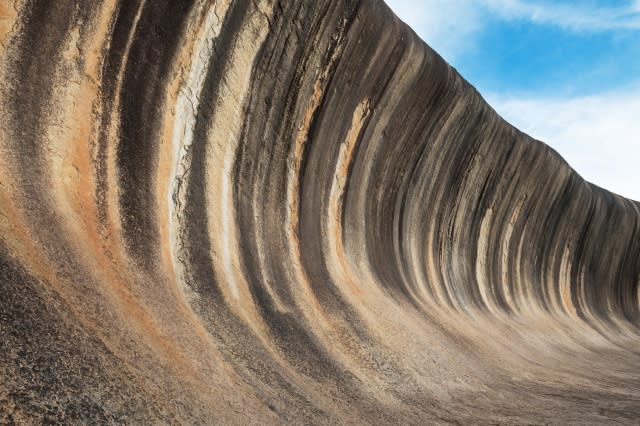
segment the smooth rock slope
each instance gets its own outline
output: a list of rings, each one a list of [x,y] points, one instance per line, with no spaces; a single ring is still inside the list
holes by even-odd
[[[301,424],[572,423],[576,424],[635,423],[640,417],[640,205],[584,182],[555,151],[506,124],[462,77],[377,0],[153,0],[0,0],[0,423],[70,423]]]

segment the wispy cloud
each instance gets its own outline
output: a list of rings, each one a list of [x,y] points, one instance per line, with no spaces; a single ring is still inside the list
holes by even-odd
[[[488,102],[508,121],[526,133],[551,145],[586,179],[621,195],[640,201],[640,178],[637,164],[640,154],[640,85],[591,96],[569,98],[512,98],[502,95],[487,95]]]
[[[501,18],[511,20],[516,19],[529,21],[535,23],[553,25],[565,29],[575,31],[601,31],[630,29],[635,30],[640,29],[640,1],[629,2],[627,6],[611,7],[586,6],[573,4],[551,4],[547,2],[518,0],[482,0],[482,2],[492,13]]]

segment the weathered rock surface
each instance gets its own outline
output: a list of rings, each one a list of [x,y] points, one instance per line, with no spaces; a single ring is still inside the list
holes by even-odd
[[[156,0],[51,1],[1,0],[0,5],[0,423],[403,423],[635,423],[640,417],[640,205],[586,183],[553,150],[505,123],[469,84],[378,1]]]

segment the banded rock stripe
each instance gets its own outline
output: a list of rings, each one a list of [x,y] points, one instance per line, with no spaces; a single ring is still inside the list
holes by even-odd
[[[462,77],[377,0],[170,0],[0,0],[0,422],[20,423],[364,423],[432,424],[439,423],[634,423],[640,415],[640,205],[583,181],[555,151],[506,124]]]

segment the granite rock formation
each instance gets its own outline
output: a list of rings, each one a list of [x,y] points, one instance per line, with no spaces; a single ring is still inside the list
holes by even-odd
[[[262,423],[427,424],[450,423],[634,423],[640,416],[640,205],[585,182],[556,152],[507,124],[460,75],[377,0],[84,0],[0,0],[0,423]]]

